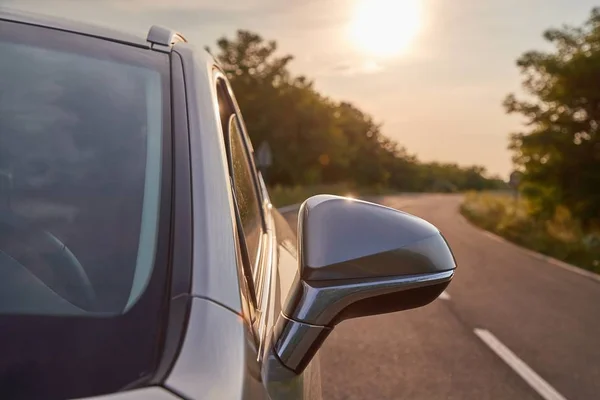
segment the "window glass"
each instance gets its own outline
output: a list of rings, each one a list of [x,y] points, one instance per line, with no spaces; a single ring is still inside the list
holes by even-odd
[[[242,224],[242,228],[245,239],[249,257],[253,267],[256,262],[262,229],[260,206],[258,196],[256,192],[251,168],[237,119],[234,115],[230,115],[228,127],[229,131],[229,141],[234,190]]]
[[[161,74],[156,70],[107,58],[21,43],[0,41],[0,199],[0,313],[67,314],[85,311],[120,313],[133,304],[142,292],[151,274],[156,241],[161,173],[161,148],[163,105]]]

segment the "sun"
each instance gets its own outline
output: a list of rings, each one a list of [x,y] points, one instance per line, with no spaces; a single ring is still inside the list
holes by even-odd
[[[350,26],[350,35],[353,43],[363,51],[373,56],[386,57],[397,55],[407,51],[421,28],[421,0],[358,0]]]

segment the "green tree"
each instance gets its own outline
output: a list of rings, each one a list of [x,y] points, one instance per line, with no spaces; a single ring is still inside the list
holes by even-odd
[[[312,184],[320,182],[333,171],[340,170],[348,161],[343,157],[344,138],[336,128],[333,103],[313,89],[313,82],[302,76],[293,77],[287,69],[287,64],[294,58],[290,55],[276,57],[277,44],[273,41],[266,42],[259,35],[240,29],[235,40],[222,38],[217,42],[219,50],[217,56],[232,85],[252,139],[255,145],[268,140],[274,154],[272,170],[270,174],[271,183],[296,184]]]
[[[517,62],[523,76],[522,85],[529,99],[518,99],[513,93],[504,100],[504,107],[508,113],[517,113],[523,115],[527,121],[525,130],[511,134],[510,147],[514,152],[513,162],[523,171],[523,193],[533,200],[541,217],[547,217],[553,214],[556,206],[562,205],[568,208],[572,214],[589,226],[600,220],[600,136],[598,132],[600,121],[600,9],[596,8],[582,27],[564,27],[560,29],[550,29],[544,33],[544,38],[555,47],[551,52],[531,51],[522,55]]]
[[[433,190],[435,179],[448,181],[453,190],[483,188],[488,180],[483,175],[484,169],[464,169],[455,165],[442,165],[434,167],[420,163],[400,145],[382,134],[380,125],[372,117],[348,102],[336,102],[317,91],[312,81],[303,76],[294,76],[287,67],[293,59],[292,55],[277,56],[277,42],[266,41],[258,34],[240,29],[233,40],[224,37],[218,40],[216,56],[231,83],[253,142],[257,145],[267,140],[273,152],[273,164],[269,173],[269,184],[298,185],[345,182],[364,188],[389,188],[405,191]]]

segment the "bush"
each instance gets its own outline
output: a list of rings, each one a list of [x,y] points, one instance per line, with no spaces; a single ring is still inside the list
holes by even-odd
[[[381,195],[391,193],[390,189],[378,186],[370,187],[358,187],[350,183],[338,183],[336,184],[327,184],[303,186],[285,186],[277,185],[270,188],[269,191],[272,203],[277,207],[281,207],[302,202],[312,196],[319,194],[330,194],[351,197],[369,195]]]
[[[563,207],[557,207],[551,217],[546,219],[541,218],[537,212],[537,206],[523,199],[517,200],[508,195],[483,193],[467,193],[460,209],[464,216],[477,226],[495,233],[515,243],[544,254],[595,272],[600,273],[600,232],[584,233],[580,221],[574,219],[568,210]]]
[[[280,207],[297,203],[300,203],[312,196],[319,194],[331,194],[349,196],[353,195],[356,191],[353,185],[346,183],[338,183],[340,184],[324,185],[307,185],[287,186],[277,185],[269,189],[271,200],[276,207]]]

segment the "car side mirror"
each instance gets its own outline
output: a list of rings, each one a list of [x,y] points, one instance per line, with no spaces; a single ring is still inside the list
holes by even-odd
[[[301,205],[298,218],[299,269],[274,331],[274,351],[285,366],[298,374],[304,369],[335,325],[346,319],[399,311],[426,305],[438,297],[452,279],[456,265],[454,257],[444,237],[432,224],[412,215],[372,203],[330,195],[320,195],[309,198]]]

